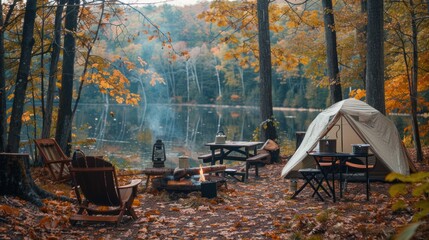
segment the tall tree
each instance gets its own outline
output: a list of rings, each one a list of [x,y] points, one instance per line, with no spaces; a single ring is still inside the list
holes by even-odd
[[[366,80],[366,44],[362,44],[362,51],[359,51],[359,55],[361,60],[362,60],[362,64],[364,64],[363,70],[361,74],[360,73],[361,80],[362,78],[364,89],[366,84],[365,78]],[[358,41],[362,43],[365,43],[366,41],[367,32],[366,27],[367,29],[367,25],[366,23],[358,27],[357,31],[358,37]],[[366,17],[367,9],[367,0],[361,0],[361,9],[362,17]]]
[[[6,95],[6,76],[5,71],[6,73],[5,62],[5,53],[4,36],[5,32],[13,11],[14,10],[18,0],[14,0],[9,6],[9,9],[6,15],[6,19],[3,19],[3,7],[0,8],[0,152],[5,152],[6,148],[6,141],[7,123],[6,118],[7,120],[6,104],[7,100]],[[0,1],[0,6],[3,6],[1,0]]]
[[[4,56],[5,52],[4,41],[4,30],[3,11],[3,7],[0,7],[0,117],[0,152],[5,152],[6,128],[6,93],[5,86],[6,88],[5,69],[5,65]],[[0,0],[0,6],[3,6],[2,1]]]
[[[58,65],[59,57],[61,49],[61,41],[62,21],[62,17],[64,6],[68,0],[59,0],[58,3],[55,14],[54,31],[54,37],[52,43],[52,50],[49,68],[48,89],[47,88],[46,102],[42,96],[42,100],[45,104],[42,109],[43,117],[42,138],[49,138],[52,120],[53,106],[58,70]],[[43,91],[42,94],[43,97]]]
[[[65,28],[63,59],[62,76],[60,96],[57,124],[55,138],[64,152],[69,153],[68,142],[71,135],[72,117],[72,100],[74,72],[74,64],[76,52],[76,44],[75,33],[77,28],[79,8],[80,0],[68,0],[66,9]]]
[[[260,115],[261,119],[266,125],[260,129],[264,132],[265,139],[271,139],[275,140],[277,137],[276,129],[272,120],[273,116],[272,91],[271,54],[270,40],[269,21],[269,0],[257,0],[258,33],[259,55],[260,96]]]
[[[337,45],[336,32],[337,32],[335,24],[332,2],[332,0],[322,0],[325,34],[327,59],[328,71],[330,94],[330,100],[331,104],[338,102],[342,100],[342,94],[338,63]]]
[[[367,63],[366,65],[367,69],[366,74],[366,97],[367,103],[385,115],[385,104],[384,81],[384,36],[383,32],[384,10],[384,5],[383,1],[368,1],[367,4],[368,21],[367,28]]]
[[[34,32],[34,28],[37,6],[37,0],[28,0],[26,4],[25,11],[22,33],[22,37],[20,58],[16,80],[12,110],[9,129],[8,140],[6,151],[8,152],[17,153],[19,149],[20,138],[22,123],[21,119],[23,114],[25,102],[28,79],[30,69],[33,46],[35,42],[33,38]]]
[[[417,115],[417,110],[418,88],[418,73],[419,65],[418,60],[419,56],[418,51],[418,26],[416,12],[416,7],[413,0],[409,0],[410,7],[411,21],[412,35],[411,39],[412,45],[412,67],[411,78],[409,81],[410,96],[411,110],[412,127],[413,133],[414,144],[416,151],[416,157],[418,161],[422,161],[423,159],[422,149],[421,145]]]

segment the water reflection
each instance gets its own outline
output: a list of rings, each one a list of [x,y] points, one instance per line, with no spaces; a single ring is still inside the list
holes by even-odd
[[[153,145],[157,139],[162,139],[165,145],[167,156],[166,167],[176,167],[179,156],[186,155],[195,160],[190,164],[198,165],[197,156],[209,152],[208,147],[204,146],[205,143],[214,141],[215,134],[221,129],[225,132],[228,140],[252,140],[252,135],[259,123],[259,113],[258,108],[195,106],[169,105],[152,104],[145,108],[122,105],[87,105],[81,105],[80,109],[75,116],[75,132],[79,143],[87,139],[96,139],[95,144],[82,144],[82,149],[89,154],[103,155],[109,159],[124,167],[144,168],[152,166],[151,157]],[[293,140],[295,131],[304,130],[317,113],[285,111],[276,111],[275,116],[280,123],[280,130],[283,136]]]
[[[81,105],[75,116],[74,132],[79,141],[92,138],[96,139],[95,143],[88,145],[83,145],[82,149],[89,154],[103,155],[121,167],[143,168],[152,167],[151,158],[153,145],[157,139],[162,139],[165,145],[167,156],[166,167],[177,167],[179,156],[185,155],[191,157],[191,166],[198,166],[197,156],[209,152],[209,148],[203,145],[208,142],[213,142],[216,134],[219,130],[223,130],[227,136],[227,140],[252,140],[252,134],[260,122],[258,108],[194,106],[170,105],[163,105],[153,104],[146,107],[135,107],[123,105],[104,105]],[[304,131],[319,112],[315,111],[307,111],[277,110],[274,115],[279,122],[280,136],[284,139],[288,139],[295,142],[295,131]],[[400,123],[407,122],[402,119]]]

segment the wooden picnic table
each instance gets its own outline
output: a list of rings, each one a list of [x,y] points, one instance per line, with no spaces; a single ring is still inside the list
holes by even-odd
[[[257,147],[265,143],[264,142],[242,141],[227,141],[224,143],[207,143],[204,145],[210,147],[211,153],[211,165],[214,165],[217,158],[220,162],[220,164],[223,164],[223,160],[246,161],[249,157],[257,154]],[[216,152],[221,154],[217,156]]]

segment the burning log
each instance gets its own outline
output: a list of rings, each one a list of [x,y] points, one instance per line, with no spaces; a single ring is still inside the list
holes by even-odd
[[[199,175],[200,173],[200,167],[196,167],[192,168],[188,168],[184,169],[176,168],[173,173],[174,179],[176,179],[177,180],[187,176]],[[213,172],[222,171],[226,169],[226,166],[224,165],[216,165],[212,166],[207,166],[201,167],[204,173],[209,173]]]
[[[169,175],[173,174],[174,169],[170,168],[145,168],[147,169],[137,170],[130,170],[122,172],[119,173],[118,176],[131,176],[143,174],[150,176],[156,176]]]

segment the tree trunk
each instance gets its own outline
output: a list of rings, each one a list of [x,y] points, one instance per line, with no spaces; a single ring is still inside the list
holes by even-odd
[[[43,204],[38,193],[36,192],[38,188],[34,183],[31,176],[29,164],[29,159],[28,154],[16,154],[18,153],[10,154],[0,153],[0,195],[12,195],[17,196],[25,200],[29,201],[38,206],[42,206]]]
[[[46,102],[45,109],[43,109],[43,124],[41,138],[49,138],[51,132],[53,105],[56,86],[57,74],[59,57],[61,49],[61,42],[62,20],[62,15],[65,3],[68,1],[66,0],[60,0],[56,10],[55,16],[54,31],[54,38],[52,44],[52,49],[50,65],[49,74],[48,86],[46,98]]]
[[[195,82],[198,90],[198,93],[201,94],[201,87],[198,76],[197,69],[197,59],[195,59],[195,60],[190,63],[192,63],[191,68],[191,72],[194,77]]]
[[[29,158],[29,154],[15,153],[0,153],[0,195],[10,195],[17,196],[38,206],[44,206],[40,198],[50,198],[65,201],[72,201],[71,199],[64,197],[59,197],[40,188],[35,184],[32,178],[30,169]]]
[[[412,121],[412,125],[414,144],[416,151],[416,157],[419,162],[423,161],[423,157],[421,143],[420,139],[418,122],[417,115],[417,110],[418,88],[418,38],[417,40],[418,35],[418,31],[417,26],[416,17],[413,0],[410,0],[411,14],[412,37],[413,55],[411,79],[410,90],[411,115]]]
[[[258,0],[257,3],[258,31],[259,55],[260,94],[260,113],[261,121],[264,122],[269,119],[273,118],[272,90],[271,62],[269,22],[268,8],[269,6],[269,0]],[[269,139],[275,140],[277,137],[275,126],[272,124],[267,124],[266,128],[261,128],[263,141]]]
[[[33,35],[34,31],[34,26],[36,14],[37,0],[28,0],[26,4],[24,17],[20,59],[18,69],[15,87],[13,104],[10,123],[9,129],[8,142],[6,151],[15,153],[19,151],[20,136],[22,124],[21,118],[23,114],[29,73],[31,62],[32,50],[34,43]]]
[[[342,96],[341,83],[339,73],[338,60],[337,51],[336,32],[336,28],[335,24],[332,4],[332,0],[322,0],[322,3],[324,15],[324,22],[326,45],[327,59],[328,71],[330,95],[330,99],[331,105],[342,100]]]
[[[13,0],[15,1],[9,6],[9,9],[5,19],[3,19],[3,8],[0,8],[0,152],[6,152],[7,124],[7,114],[6,109],[7,111],[6,105],[7,99],[5,87],[6,87],[6,82],[5,55],[4,36],[5,30],[8,24],[13,11],[15,8],[17,0]],[[3,6],[1,0],[0,1],[0,6]]]
[[[367,103],[385,115],[384,71],[384,51],[383,24],[384,8],[383,1],[368,1],[367,4],[368,17],[367,30],[367,57],[366,88],[366,97]]]
[[[6,147],[5,143],[6,137],[6,118],[7,120],[6,113],[6,93],[5,89],[6,85],[5,72],[5,63],[4,58],[5,58],[4,35],[4,29],[3,12],[3,8],[1,7],[0,10],[0,152],[4,152]],[[0,6],[1,6],[3,6],[2,1],[0,0]]]
[[[218,98],[216,99],[220,99],[222,98],[221,83],[220,72],[218,68],[218,64],[217,59],[215,55],[213,55],[215,71],[216,75],[217,82],[218,88]]]
[[[171,99],[171,97],[175,98],[177,96],[176,89],[177,86],[176,85],[174,69],[173,63],[169,63],[171,64],[168,64],[168,69],[170,77],[171,83],[171,94],[169,93],[168,95]]]
[[[37,2],[36,0],[27,0],[25,10],[22,35],[21,52],[16,81],[15,88],[8,143],[6,150],[12,153],[0,153],[0,195],[8,194],[18,196],[38,206],[42,206],[43,204],[40,198],[50,197],[65,200],[65,198],[59,198],[39,188],[34,182],[31,176],[29,161],[29,155],[17,153],[19,149],[20,135],[22,123],[21,120],[24,108],[24,102],[26,95],[26,91],[31,61],[32,48],[34,44],[33,36]],[[9,10],[5,23],[9,19],[17,1],[14,1]],[[1,29],[1,39],[3,36],[4,30]],[[0,51],[4,50],[2,42],[1,44]],[[1,55],[2,59],[0,61],[4,60],[4,55]],[[7,116],[2,114],[3,119]],[[4,51],[0,53],[5,54]]]
[[[100,7],[101,7],[101,12],[99,15],[99,20],[96,29],[95,34],[91,42],[87,44],[87,51],[86,55],[83,69],[80,82],[79,83],[76,100],[72,111],[72,116],[74,116],[78,106],[80,100],[83,87],[85,81],[85,77],[87,73],[88,69],[88,66],[90,62],[90,58],[93,47],[95,43],[99,38],[98,37],[100,30],[102,26],[102,21],[104,17],[105,7],[105,2],[103,1]]]
[[[58,118],[55,138],[60,146],[68,156],[70,153],[69,145],[67,144],[71,135],[72,119],[72,98],[74,74],[74,65],[76,49],[76,42],[74,34],[77,28],[78,16],[80,0],[68,0],[66,10],[65,27],[66,31],[64,39],[64,46],[62,76],[62,81],[60,94]]]
[[[241,85],[242,87],[242,95],[243,97],[246,96],[246,92],[244,91],[246,91],[245,86],[244,76],[244,72],[243,68],[239,65],[236,66],[239,73]]]
[[[364,89],[366,88],[366,80],[365,82],[366,76],[366,46],[365,44],[367,36],[367,24],[363,25],[358,27],[357,31],[358,37],[358,42],[362,44],[361,45],[362,49],[359,50],[360,60],[361,58],[361,63],[363,66],[362,72],[360,75]],[[362,17],[366,17],[367,9],[367,0],[361,0],[361,13]]]
[[[189,77],[190,79],[189,68],[189,60],[186,60],[185,64],[186,72],[187,89],[187,101],[189,104],[190,100],[190,81]]]

